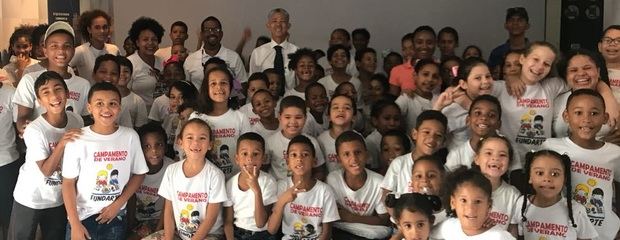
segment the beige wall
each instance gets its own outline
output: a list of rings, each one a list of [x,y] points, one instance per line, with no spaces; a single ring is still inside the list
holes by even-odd
[[[0,49],[6,49],[9,44],[9,39],[15,28],[24,24],[34,25],[47,22],[47,0],[0,0]]]

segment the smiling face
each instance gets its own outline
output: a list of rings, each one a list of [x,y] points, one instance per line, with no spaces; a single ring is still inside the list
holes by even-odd
[[[247,97],[251,100],[253,96],[256,91],[263,89],[267,90],[268,88],[267,84],[265,81],[258,79],[256,79],[248,82]]]
[[[429,239],[431,228],[433,224],[428,217],[419,211],[413,212],[407,209],[403,209],[401,213],[400,218],[398,221],[398,228],[403,235],[405,240],[424,240]]]
[[[313,80],[314,80],[314,73],[316,68],[316,64],[314,60],[309,56],[302,56],[299,60],[296,67],[295,68],[295,74],[298,80],[301,81],[309,82]]]
[[[437,65],[433,64],[427,64],[421,67],[420,72],[416,72],[415,83],[416,81],[416,91],[423,94],[430,94],[441,82],[439,74],[439,69]]]
[[[143,30],[139,33],[138,38],[136,42],[136,46],[139,54],[149,56],[153,56],[156,51],[158,50],[159,40],[155,33],[150,30],[146,29],[144,30]]]
[[[600,130],[603,124],[607,123],[609,116],[605,111],[604,104],[601,99],[586,94],[573,97],[570,103],[563,113],[564,121],[569,124],[570,135],[569,133],[571,139],[576,142],[589,142],[596,139],[596,135]]]
[[[160,165],[163,161],[165,150],[165,140],[161,136],[161,135],[157,133],[152,132],[147,134],[142,137],[142,150],[148,166],[151,168],[152,166],[156,166]]]
[[[591,58],[585,55],[576,55],[570,59],[566,71],[566,80],[569,86],[574,90],[586,88],[596,90],[596,86],[599,80],[599,69]]]
[[[362,142],[356,141],[352,141],[348,142],[342,142],[338,148],[337,153],[338,159],[342,167],[345,169],[346,173],[352,176],[359,176],[365,172],[365,168],[366,162],[368,158],[368,154],[366,148]]]
[[[202,39],[204,43],[211,46],[215,46],[219,45],[223,36],[223,32],[221,26],[217,21],[213,20],[209,20],[203,23],[201,30],[202,38]]]
[[[207,152],[211,149],[210,132],[208,128],[201,124],[194,122],[190,122],[185,125],[179,138],[178,143],[184,151],[187,159],[198,160],[203,160],[203,162]]]
[[[466,122],[470,129],[473,137],[487,137],[495,134],[496,130],[500,128],[501,124],[499,110],[497,109],[497,105],[492,103],[488,101],[478,101],[475,105],[471,106],[470,113],[466,118]]]
[[[32,43],[25,37],[19,37],[15,42],[11,44],[11,48],[15,56],[22,56],[29,57],[30,53],[32,50]]]
[[[360,60],[357,64],[358,69],[369,73],[375,73],[377,66],[377,58],[375,53],[371,52],[366,52],[362,57],[361,62]]]
[[[267,25],[267,29],[270,31],[272,38],[280,38],[284,39],[284,38],[288,37],[288,31],[291,25],[287,16],[283,13],[280,12],[276,12],[272,14],[272,15],[268,20]]]
[[[247,139],[240,141],[238,146],[236,155],[235,160],[240,168],[245,168],[249,173],[253,172],[254,168],[259,169],[262,165],[263,161],[265,158],[263,147],[260,142],[252,140]]]
[[[502,177],[507,171],[510,163],[509,158],[510,155],[508,146],[504,140],[497,138],[491,138],[484,141],[480,147],[480,149],[474,158],[474,162],[480,167],[480,171],[489,179],[498,179]]]
[[[302,130],[305,123],[306,118],[304,110],[297,107],[287,107],[281,110],[283,111],[280,113],[279,122],[280,127],[284,136],[288,138],[291,138],[300,134]]]
[[[108,82],[114,85],[118,85],[118,80],[120,75],[119,70],[119,65],[114,61],[102,61],[98,69],[93,73],[93,78],[95,82]]]
[[[427,155],[431,155],[437,151],[442,145],[444,140],[445,130],[444,125],[440,122],[436,120],[424,120],[417,129],[412,129],[412,138],[415,142],[415,149],[416,155],[420,156]]]
[[[609,29],[605,34],[602,40],[598,44],[598,48],[603,56],[607,63],[616,63],[620,62],[620,44],[613,43],[613,39],[620,39],[620,30],[614,29]]]
[[[253,95],[251,103],[252,105],[252,111],[256,114],[262,119],[263,118],[268,118],[274,116],[275,110],[275,102],[272,96],[267,92],[262,91],[264,92],[259,92]]]
[[[177,108],[182,104],[183,104],[183,95],[181,91],[180,91],[175,87],[171,87],[170,89],[169,104],[170,112],[177,112]]]
[[[100,16],[93,19],[87,29],[88,32],[92,41],[101,43],[105,43],[108,39],[110,34],[110,27],[109,23],[105,17],[101,16]]]
[[[415,166],[412,170],[411,185],[413,192],[434,195],[438,195],[440,191],[440,187],[442,183],[443,174],[440,169],[437,168],[437,165],[432,163],[431,160],[426,160],[420,159],[415,162]]]
[[[227,103],[229,98],[231,89],[230,80],[227,74],[221,71],[212,71],[208,76],[208,93],[211,100],[216,103]]]
[[[541,195],[546,199],[553,199],[561,197],[561,192],[564,186],[565,176],[564,168],[561,161],[555,157],[548,155],[541,155],[536,157],[531,164],[530,171],[530,177],[528,181],[532,186],[537,195]]]
[[[350,42],[345,33],[341,31],[333,31],[331,35],[330,36],[329,44],[330,46],[338,44],[344,45],[348,47],[350,47]]]
[[[551,49],[546,46],[533,46],[531,52],[527,56],[523,55],[520,58],[520,62],[522,67],[521,72],[521,80],[525,83],[529,85],[535,84],[541,80],[549,74],[552,65],[554,61],[556,56],[552,49]]]
[[[46,83],[40,86],[37,91],[37,100],[40,104],[43,107],[50,113],[59,114],[65,111],[65,106],[68,92],[60,81],[63,80],[53,79],[49,79]]]
[[[467,95],[472,99],[478,97],[479,95],[490,94],[492,90],[492,86],[494,81],[488,67],[484,64],[479,64],[471,69],[470,73],[467,77],[466,81],[460,81],[461,88],[465,89]]]
[[[329,115],[331,123],[336,126],[342,126],[349,127],[351,126],[354,113],[353,104],[351,99],[347,97],[343,96],[337,96],[331,100]]]
[[[132,75],[130,68],[127,66],[120,65],[120,74],[117,83],[118,86],[127,86],[127,85],[131,78],[131,73]]]
[[[116,123],[115,122],[119,113],[121,109],[121,101],[120,97],[117,92],[109,90],[101,90],[93,93],[88,103],[87,107],[93,118],[96,125],[107,127],[115,127]]]
[[[327,106],[328,102],[327,95],[325,89],[319,86],[308,89],[308,95],[306,99],[306,104],[309,109],[314,112],[320,113],[324,112]]]
[[[455,210],[463,231],[470,236],[479,234],[484,231],[483,225],[491,208],[491,200],[489,195],[484,192],[481,188],[469,182],[465,182],[458,186],[454,192],[450,197],[450,207]]]
[[[56,69],[63,69],[67,67],[70,61],[73,57],[75,52],[74,48],[73,39],[68,33],[64,32],[56,32],[49,35],[45,41],[44,53],[48,60],[49,67]]]
[[[287,162],[288,168],[292,171],[293,175],[297,176],[301,176],[311,174],[312,169],[315,161],[315,157],[312,153],[310,146],[304,143],[294,143],[289,146],[287,152]]]
[[[331,58],[329,61],[330,65],[335,69],[346,69],[346,68],[349,63],[349,56],[344,49],[338,49],[333,53]]]
[[[415,34],[413,43],[415,51],[415,59],[427,59],[432,57],[434,53],[436,44],[436,40],[432,33],[427,31],[422,31]]]

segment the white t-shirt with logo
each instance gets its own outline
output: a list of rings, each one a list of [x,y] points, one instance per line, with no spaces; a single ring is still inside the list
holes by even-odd
[[[243,191],[239,188],[239,182],[240,172],[226,182],[226,190],[229,200],[223,203],[224,207],[232,207],[234,211],[234,225],[243,229],[256,232],[267,230],[267,224],[261,228],[256,226],[255,217],[255,197],[254,192],[250,189]],[[258,182],[261,192],[263,205],[268,206],[274,204],[277,200],[277,183],[273,177],[266,172],[260,171]]]
[[[615,69],[607,68],[608,72],[609,84],[613,94],[617,101],[620,103],[620,69]]]
[[[39,104],[35,93],[34,84],[36,80],[45,70],[25,74],[20,81],[18,85],[12,101],[16,104],[33,109],[32,115],[30,116],[30,120],[34,120],[39,116],[47,111]],[[66,109],[74,112],[82,116],[89,115],[88,111],[86,107],[87,103],[87,96],[90,89],[90,83],[86,80],[78,76],[73,75],[68,79],[64,79],[69,91],[66,105]]]
[[[136,210],[135,215],[136,219],[141,221],[148,220],[158,219],[163,216],[164,200],[158,193],[165,172],[168,166],[174,163],[174,161],[168,157],[164,157],[162,164],[162,168],[156,173],[151,175],[146,174],[143,182],[135,192],[136,198]]]
[[[391,162],[381,184],[381,188],[385,189],[393,193],[407,193],[412,192],[410,186],[412,171],[413,164],[412,153],[407,153],[396,158]]]
[[[83,220],[98,213],[113,202],[122,192],[132,174],[144,174],[149,171],[141,148],[140,139],[137,133],[132,129],[120,126],[114,133],[107,135],[97,134],[88,127],[82,128],[82,135],[74,141],[66,144],[63,161],[62,168],[62,174],[64,178],[76,179],[77,195],[76,205],[79,218]]]
[[[42,115],[26,126],[23,136],[27,147],[26,152],[25,163],[21,166],[19,175],[13,196],[16,202],[33,209],[43,209],[61,206],[63,202],[61,189],[62,179],[60,169],[55,170],[49,177],[44,176],[36,162],[47,159],[52,153],[59,141],[64,135],[67,130],[82,128],[84,124],[82,118],[78,115],[71,112],[67,112],[67,122],[64,128],[57,128],[52,126]],[[68,149],[65,151],[72,151]]]
[[[272,130],[266,129],[264,125],[259,121],[257,123],[251,126],[251,131],[257,133],[262,136],[265,140],[270,136],[280,131],[281,130],[279,127],[274,130]]]
[[[471,145],[469,139],[467,141],[461,144],[454,149],[449,152],[447,156],[445,165],[446,169],[452,171],[462,165],[466,166],[467,168],[471,168],[473,161],[474,163],[475,152]],[[521,161],[520,156],[517,151],[514,151],[512,161],[509,167],[509,171],[517,170],[523,168],[523,165]]]
[[[253,110],[253,107],[251,103],[248,103],[239,108],[239,111],[244,114],[247,118],[250,125],[251,126],[255,125],[259,120],[260,122],[260,117],[255,113],[251,110]]]
[[[193,112],[188,119],[199,118],[207,122],[211,127],[214,141],[212,150],[213,154],[211,161],[222,170],[226,177],[228,179],[240,171],[240,170],[235,161],[236,148],[237,146],[236,142],[238,137],[242,134],[250,130],[249,124],[245,115],[239,111],[229,109],[227,112],[219,116],[211,116],[201,113]]]
[[[340,219],[337,208],[336,199],[331,187],[323,182],[317,180],[315,185],[310,189],[305,192],[299,192],[294,200],[284,206],[282,221],[282,232],[284,235],[283,239],[287,240],[298,239],[318,239],[322,231],[322,224],[336,221]],[[291,177],[278,181],[278,197],[293,185],[293,184]]]
[[[147,109],[144,101],[141,97],[131,91],[128,96],[123,97],[121,100],[121,111],[119,119],[126,115],[130,120],[131,125],[127,126],[131,128],[135,127],[139,127],[147,123],[148,123],[147,113]]]
[[[446,117],[448,121],[448,137],[446,146],[450,150],[455,148],[462,143],[469,140],[470,136],[469,129],[468,125],[466,123],[466,119],[468,115],[468,109],[463,108],[459,103],[453,103],[440,110]]]
[[[488,214],[488,218],[485,224],[497,226],[504,230],[507,230],[510,223],[510,219],[515,215],[517,215],[520,213],[514,211],[517,198],[521,195],[519,191],[513,186],[503,181],[502,181],[501,185],[496,189],[492,193],[492,208]]]
[[[164,120],[166,116],[167,116],[172,113],[171,112],[169,105],[169,101],[170,101],[169,97],[164,94],[154,99],[154,101],[149,112],[148,119],[160,122]]]
[[[97,57],[101,56],[105,54],[119,55],[120,52],[117,46],[109,43],[104,43],[104,47],[100,50],[95,48],[88,42],[87,42],[75,48],[75,53],[69,64],[69,66],[76,68],[80,77],[81,77],[89,81],[92,86],[95,82],[92,76],[95,64]]]
[[[17,109],[12,102],[13,96],[15,92],[15,88],[8,84],[1,84],[0,91],[0,126],[4,126],[0,128],[0,167],[11,163],[15,161],[20,157],[16,147],[15,134],[15,129],[13,126],[13,120],[17,113]]]
[[[426,110],[432,110],[432,104],[438,96],[433,95],[432,101],[417,95],[411,97],[405,93],[403,93],[396,99],[395,103],[400,107],[401,113],[406,122],[405,123],[408,136],[415,127],[417,122],[417,118],[419,114]]]
[[[474,236],[468,236],[463,232],[460,221],[456,218],[449,218],[441,223],[440,225],[435,228],[431,236],[431,239],[443,239],[450,240],[454,239],[463,240],[512,240],[516,239],[507,231],[502,229],[498,226],[493,227],[489,229],[484,232]]]
[[[601,148],[595,149],[584,149],[573,142],[567,137],[563,138],[552,138],[543,143],[542,148],[553,150],[561,154],[567,154],[570,158],[572,162],[571,167],[571,180],[573,199],[584,206],[587,214],[598,233],[601,239],[614,239],[620,227],[620,220],[616,214],[612,211],[612,199],[614,195],[613,186],[613,181],[620,181],[620,147],[610,143],[605,143]]]
[[[332,187],[335,195],[337,204],[350,212],[360,216],[371,216],[377,214],[386,214],[387,210],[381,200],[382,196],[382,190],[379,186],[382,180],[382,176],[374,172],[367,169],[365,171],[367,175],[366,181],[360,189],[353,191],[347,184],[344,179],[344,170],[340,169],[332,172],[327,176],[327,184]],[[339,222],[334,223],[334,227],[344,230],[355,235],[371,239],[382,239],[388,237],[391,232],[391,228],[383,225],[372,225],[359,223]]]
[[[565,110],[568,99],[572,92],[566,92],[561,94],[555,99],[554,103],[554,107],[553,130],[553,137],[557,138],[564,137],[569,137],[569,128],[568,123],[565,122],[562,115]],[[598,140],[605,136],[612,130],[608,124],[603,124],[599,131],[596,135]]]
[[[336,139],[332,137],[329,130],[327,130],[320,134],[317,139],[324,155],[326,162],[327,171],[330,172],[342,169],[341,165],[337,157],[337,153],[336,149],[335,144]]]
[[[270,164],[270,174],[277,180],[281,180],[291,176],[291,173],[289,172],[286,160],[288,146],[291,139],[289,139],[283,136],[282,131],[277,132],[265,140],[266,144],[266,148],[267,160],[265,164]],[[315,150],[316,161],[314,167],[317,167],[325,164],[324,155],[317,140],[313,137],[304,134],[313,143]]]
[[[562,197],[558,202],[551,206],[547,207],[541,207],[535,206],[528,198],[525,210],[526,221],[524,223],[521,213],[523,205],[523,196],[518,198],[515,207],[514,214],[511,220],[511,224],[518,224],[518,234],[526,239],[543,239],[552,240],[575,239],[596,239],[598,235],[587,215],[584,206],[573,200],[572,201],[573,218],[577,227],[573,227],[572,223],[569,217],[568,207],[566,198]]]
[[[292,88],[293,89],[286,90],[283,97],[292,96],[297,96],[301,98],[305,101],[305,92],[300,92]]]
[[[167,168],[161,183],[158,193],[167,200],[171,201],[173,208],[173,215],[175,222],[178,235],[183,239],[188,240],[194,235],[201,223],[207,215],[207,208],[209,203],[222,203],[228,200],[226,193],[224,176],[220,169],[207,160],[202,170],[196,175],[190,178],[186,177],[183,171],[184,160],[172,164]],[[216,221],[213,225],[209,233],[212,234],[223,234],[223,222],[220,212]]]

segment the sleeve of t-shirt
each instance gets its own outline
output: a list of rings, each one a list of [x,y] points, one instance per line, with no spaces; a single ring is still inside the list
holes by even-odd
[[[381,184],[381,188],[391,191],[395,190],[397,182],[397,178],[399,174],[402,170],[400,164],[400,159],[396,158],[398,159],[393,160],[387,170],[385,175]]]
[[[277,188],[276,183],[273,177],[267,173],[265,172],[261,172],[261,176],[262,174],[266,175],[265,184],[265,185],[262,190],[263,201],[263,205],[267,206],[268,205],[274,204],[277,200],[278,195],[277,194]]]
[[[145,102],[140,98],[137,99],[139,99],[137,103],[136,110],[136,118],[134,121],[134,127],[139,127],[145,125],[147,122],[148,124],[147,110]]]
[[[238,115],[240,123],[240,133],[250,132],[251,130],[251,126],[247,117],[246,116],[246,115],[239,111],[236,112],[240,113]]]
[[[13,103],[26,107],[33,109],[35,104],[36,99],[34,91],[33,80],[32,76],[29,74],[25,74],[19,82],[12,100]]]
[[[224,207],[232,207],[233,205],[232,199],[233,199],[232,193],[233,183],[233,179],[238,177],[238,175],[235,175],[226,182],[225,187],[226,193],[228,197],[228,198],[223,204]]]
[[[249,68],[249,72],[250,74],[261,70],[259,66],[257,64],[257,49],[259,48],[255,48],[252,52],[250,56]]]
[[[172,191],[172,187],[170,186],[172,183],[173,172],[173,168],[176,168],[176,165],[170,165],[169,167],[165,169],[164,175],[160,184],[160,186],[158,190],[158,194],[164,198],[168,200],[172,200],[174,195],[175,194],[170,191]]]
[[[598,237],[598,233],[590,221],[589,217],[587,216],[586,211],[584,206],[575,201],[572,201],[572,205],[574,210],[573,215],[577,227],[576,231],[578,239],[595,239]]]
[[[132,151],[132,166],[131,173],[134,174],[144,174],[148,172],[149,170],[145,160],[142,150],[141,152],[141,147],[138,135],[132,129],[128,129],[130,130],[132,135],[131,137],[130,148]]]
[[[513,212],[512,216],[509,220],[509,223],[512,224],[518,224],[516,225],[522,224],[522,218],[521,209],[523,204],[524,196],[519,196],[516,201],[514,205],[514,209],[511,211]],[[521,234],[523,233],[518,233]]]
[[[160,99],[159,97],[154,100],[149,113],[148,115],[148,119],[150,119],[154,121],[163,121],[163,119],[159,116],[161,105],[161,97]]]
[[[396,66],[392,68],[390,72],[389,84],[392,85],[400,87],[401,83],[400,82],[400,78],[399,80],[398,75],[395,70],[396,68]]]
[[[314,167],[317,167],[322,165],[326,163],[325,158],[320,146],[317,140],[313,137],[310,138],[310,139],[314,146],[316,152],[315,157],[316,155],[316,163]]]
[[[77,68],[77,64],[81,63],[82,57],[82,55],[80,49],[82,48],[78,48],[79,46],[75,48],[77,49],[76,50],[74,56],[72,58],[69,63],[69,66],[73,68]],[[78,74],[82,74],[84,73],[80,73]]]
[[[235,58],[235,64],[234,69],[235,67],[236,71],[235,75],[238,80],[242,83],[247,82],[247,73],[246,73],[244,64],[240,56],[236,53],[234,53],[236,57]]]
[[[562,79],[558,77],[552,77],[550,78],[544,79],[541,84],[542,84],[543,88],[545,88],[549,94],[554,94],[550,96],[550,97],[554,99],[559,95],[564,92],[568,91],[570,88],[566,82]]]
[[[212,175],[208,177],[210,178],[209,185],[208,190],[209,188],[209,203],[219,203],[227,201],[228,199],[226,192],[225,185],[225,181],[224,174],[220,171],[212,171]]]
[[[64,151],[62,166],[62,176],[65,178],[73,179],[79,176],[81,166],[80,165],[81,160],[85,157],[85,149],[82,148],[82,143],[78,141],[70,142],[66,144],[65,148],[72,150],[70,151]]]
[[[24,131],[23,137],[25,145],[29,147],[26,148],[26,156],[25,158],[26,162],[37,162],[48,158],[50,154],[49,147],[45,142],[43,134],[39,131],[35,130],[33,126],[29,125]]]
[[[336,221],[340,219],[340,217],[337,208],[337,203],[334,194],[332,190],[329,186],[326,186],[325,191],[326,191],[324,201],[324,215],[322,219],[322,223],[327,223]]]
[[[403,94],[401,94],[395,101],[395,102],[399,107],[401,111],[401,115],[404,116],[408,115],[407,114],[407,96]]]

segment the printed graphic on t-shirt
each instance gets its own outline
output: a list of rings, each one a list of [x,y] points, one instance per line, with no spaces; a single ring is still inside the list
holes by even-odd
[[[137,212],[143,216],[143,218],[150,218],[154,216],[160,212],[155,206],[159,198],[158,192],[158,188],[151,187],[143,185],[142,184],[136,192],[136,194],[140,194],[140,197],[138,197],[136,202]]]
[[[99,201],[113,201],[120,195],[121,191],[119,187],[119,183],[118,178],[119,173],[118,169],[115,169],[113,163],[108,163],[105,168],[98,171],[96,177],[96,183],[94,191],[92,192],[91,199],[96,202]],[[95,152],[95,162],[99,158],[98,155],[103,156],[102,154],[111,152]],[[126,151],[118,151],[120,152],[125,152],[123,159],[124,160],[126,156]],[[123,155],[122,153],[118,154]]]
[[[573,199],[583,205],[586,209],[587,214],[595,228],[603,225],[605,218],[605,210],[603,204],[604,195],[610,193],[605,193],[598,185],[598,181],[612,181],[611,174],[613,170],[588,164],[583,162],[573,161],[571,169],[572,172],[582,174],[587,176],[590,178],[585,182],[577,183],[573,192]]]
[[[47,186],[56,187],[60,187],[62,183],[62,176],[60,168],[56,170],[48,177],[45,177],[45,183]],[[59,142],[51,142],[47,145],[50,149],[50,153],[53,152],[58,143]]]
[[[223,138],[235,138],[237,129],[231,128],[221,128],[219,129],[214,129],[213,132],[215,139],[214,144],[214,148],[217,152],[214,157],[213,162],[217,167],[221,169],[224,174],[228,176],[228,175],[232,174],[233,167],[233,163],[230,156],[230,147],[224,143]]]
[[[200,224],[200,213],[193,204],[187,204],[185,208],[181,210],[178,222],[180,223],[179,234],[189,238],[193,237],[198,228]]]
[[[545,120],[542,115],[538,115],[535,109],[531,109],[523,114],[520,119],[520,126],[515,141],[520,144],[537,145],[541,145],[546,139],[545,135],[545,131],[543,123]],[[548,118],[546,121],[550,121]]]
[[[249,117],[249,121],[250,125],[251,126],[255,125],[260,119],[260,117]]]
[[[566,234],[568,231],[568,226],[554,223],[541,222],[533,220],[534,221],[528,220],[525,226],[527,232],[541,234],[535,239],[544,240],[548,239],[547,236],[553,236],[562,237],[566,238]]]
[[[615,87],[620,87],[620,78],[614,78],[610,77],[609,80],[610,86]]]
[[[323,208],[319,207],[315,207],[298,204],[294,202],[290,204],[290,212],[297,217],[299,217],[297,220],[293,221],[293,229],[294,233],[291,235],[291,239],[296,240],[312,240],[318,238],[317,227],[313,225],[311,220],[307,218],[314,217],[323,217]]]
[[[500,212],[490,211],[486,221],[485,222],[483,227],[492,227],[496,225],[508,225],[509,217],[507,214]]]
[[[348,197],[345,196],[344,198],[344,202],[346,206],[347,206],[351,209],[356,213],[360,215],[366,212],[370,206],[370,204],[368,203],[362,202],[358,202],[348,198]]]

